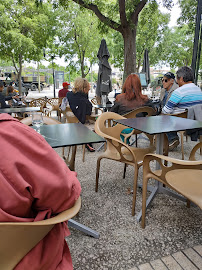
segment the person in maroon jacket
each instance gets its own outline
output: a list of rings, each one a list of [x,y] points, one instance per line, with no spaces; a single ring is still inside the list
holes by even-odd
[[[59,90],[58,95],[59,99],[60,98],[66,97],[67,92],[69,92],[68,88],[70,84],[67,82],[63,82],[63,89]]]
[[[1,192],[0,201],[0,222],[34,222],[50,218],[63,211],[72,207],[79,196],[81,191],[81,186],[76,176],[76,172],[70,171],[66,164],[56,152],[51,147],[41,135],[31,128],[13,118],[7,114],[0,114],[0,146],[2,158],[0,160],[0,188]],[[33,270],[45,269],[52,270],[73,270],[71,256],[65,239],[70,233],[65,222],[55,225],[51,231],[30,251],[26,255],[17,265],[14,270],[32,269]]]

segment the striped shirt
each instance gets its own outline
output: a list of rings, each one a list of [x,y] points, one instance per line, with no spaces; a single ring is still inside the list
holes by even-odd
[[[172,94],[170,98],[164,107],[163,106],[162,113],[165,114],[174,114],[179,113],[183,111],[189,107],[192,106],[199,104],[202,104],[202,92],[200,88],[198,87],[193,83],[188,83],[176,89]]]

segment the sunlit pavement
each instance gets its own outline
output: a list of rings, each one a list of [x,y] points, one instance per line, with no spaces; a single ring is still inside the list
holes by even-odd
[[[49,98],[53,98],[54,96],[54,91],[53,86],[48,87],[50,88],[45,88],[41,91],[39,92],[38,90],[34,91],[29,90],[29,92],[27,96],[27,98],[36,98],[45,97],[45,96]],[[110,92],[108,96],[110,101],[114,101],[114,99],[115,91],[111,91],[113,92]],[[89,93],[89,99],[93,99],[91,98],[95,97],[95,90],[90,90]],[[61,88],[59,89],[55,89],[55,97],[58,97],[58,92]]]

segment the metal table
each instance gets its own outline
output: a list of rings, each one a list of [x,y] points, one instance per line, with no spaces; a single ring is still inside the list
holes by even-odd
[[[116,122],[134,129],[147,133],[151,135],[156,135],[157,140],[156,149],[156,154],[163,154],[163,149],[164,133],[175,131],[179,131],[195,129],[202,128],[202,122],[185,118],[181,118],[173,116],[165,115],[160,115],[158,116],[142,117],[125,119],[117,120],[113,120]],[[155,197],[159,192],[166,194],[185,201],[185,198],[180,195],[169,190],[156,180],[156,184],[147,200],[146,207],[147,209]],[[142,216],[142,212],[141,210],[137,217],[137,220],[140,221]],[[160,166],[157,162],[156,167],[157,171],[160,167]]]
[[[75,165],[76,147],[77,145],[81,145],[89,143],[94,143],[105,142],[105,140],[94,132],[87,128],[87,127],[80,123],[65,123],[67,124],[45,125],[44,125],[39,128],[33,127],[33,129],[37,129],[37,133],[38,131],[45,139],[50,145],[52,148],[56,148],[68,146],[75,146],[73,153],[72,152],[73,158],[73,164],[71,164],[71,165],[73,169]],[[95,238],[99,238],[99,233],[71,219],[68,221],[68,225],[77,229],[85,233],[94,237]]]
[[[35,112],[40,111],[40,107],[12,107],[10,108],[6,108],[0,109],[0,113],[22,113],[31,112]]]

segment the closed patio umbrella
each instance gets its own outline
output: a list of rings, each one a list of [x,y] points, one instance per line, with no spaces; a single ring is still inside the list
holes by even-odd
[[[143,65],[142,72],[146,73],[146,79],[148,85],[150,82],[150,69],[149,60],[148,51],[146,48],[144,54]]]
[[[102,39],[99,50],[97,56],[99,60],[99,64],[98,77],[96,92],[96,96],[100,97],[103,95],[108,95],[108,93],[112,91],[111,74],[111,68],[108,62],[108,60],[110,56],[105,39]]]

